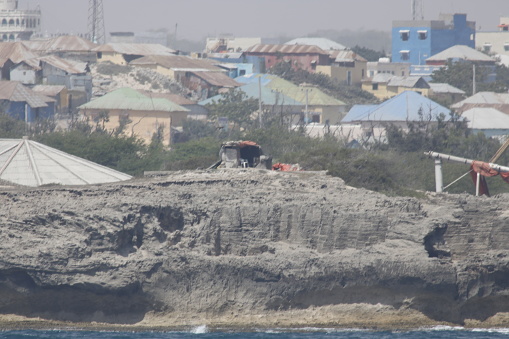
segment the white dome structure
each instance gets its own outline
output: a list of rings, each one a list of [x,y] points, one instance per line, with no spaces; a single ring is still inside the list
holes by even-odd
[[[131,176],[81,158],[77,157],[28,139],[23,139],[0,139],[0,180],[20,185],[35,187],[43,185],[57,184],[64,185],[81,185],[107,183],[122,181],[131,179]]]

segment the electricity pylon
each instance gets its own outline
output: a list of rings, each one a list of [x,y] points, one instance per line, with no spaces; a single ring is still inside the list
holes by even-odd
[[[103,0],[89,0],[89,5],[88,28],[88,33],[91,41],[95,43],[101,44],[105,43],[105,26],[104,21]]]

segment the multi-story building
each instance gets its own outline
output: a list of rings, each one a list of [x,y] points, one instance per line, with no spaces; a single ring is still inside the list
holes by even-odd
[[[400,21],[394,21],[392,31],[392,62],[408,62],[414,65],[424,65],[427,58],[455,45],[465,45],[475,49],[475,21],[467,21],[466,14],[441,14],[438,20],[422,20]]]
[[[18,0],[5,0],[0,2],[0,41],[10,41],[29,40],[33,33],[40,31],[41,21],[41,13],[40,9],[30,10],[18,10]]]
[[[485,31],[477,32],[476,37],[476,48],[484,52],[488,53],[504,55],[509,55],[509,17],[501,17],[500,20],[497,31]]]

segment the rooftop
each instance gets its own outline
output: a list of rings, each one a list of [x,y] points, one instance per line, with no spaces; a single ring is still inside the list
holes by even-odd
[[[70,185],[80,185],[106,183],[127,180],[131,179],[131,176],[100,165],[92,162],[66,153],[39,143],[26,139],[0,139],[0,179],[15,184],[34,187],[38,186],[51,184]]]
[[[331,40],[326,38],[316,37],[305,37],[303,38],[299,38],[291,40],[285,43],[285,45],[299,45],[316,46],[325,51],[334,50],[344,50],[348,48],[343,45]]]
[[[79,106],[79,109],[85,110],[89,109],[100,110],[116,110],[139,111],[151,111],[174,112],[187,112],[187,109],[167,99],[163,98],[154,97],[140,93],[140,92],[130,88],[121,88],[107,94],[83,105]]]
[[[259,44],[251,47],[246,50],[246,53],[273,53],[296,54],[321,54],[328,55],[328,53],[320,48],[316,46],[302,45],[285,45],[263,44]]]
[[[175,51],[169,48],[159,44],[148,44],[126,43],[111,43],[107,44],[101,45],[93,49],[93,51],[98,52],[112,52],[120,54],[145,56],[152,55],[171,55],[175,54]]]

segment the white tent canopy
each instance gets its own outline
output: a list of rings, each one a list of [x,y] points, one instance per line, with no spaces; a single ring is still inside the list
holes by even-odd
[[[0,139],[0,179],[9,182],[19,185],[37,187],[37,186],[53,184],[68,185],[81,185],[107,183],[122,181],[131,179],[132,177],[128,175],[98,164],[66,153],[25,138],[23,139]]]

